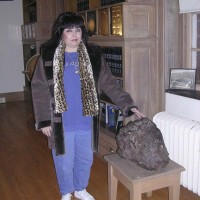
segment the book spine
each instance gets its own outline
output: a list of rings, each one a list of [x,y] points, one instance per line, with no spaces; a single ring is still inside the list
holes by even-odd
[[[107,109],[108,119],[108,127],[115,127],[115,106],[113,105],[107,105]]]

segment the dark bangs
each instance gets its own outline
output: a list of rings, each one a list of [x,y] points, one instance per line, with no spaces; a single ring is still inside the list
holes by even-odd
[[[78,15],[73,13],[73,14],[70,15],[66,14],[62,17],[62,19],[61,26],[63,30],[66,28],[71,28],[76,27],[74,28],[79,28],[83,29],[84,25],[84,20],[82,16]]]

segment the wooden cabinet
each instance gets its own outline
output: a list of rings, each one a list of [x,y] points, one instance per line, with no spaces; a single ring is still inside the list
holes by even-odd
[[[40,45],[50,38],[51,36],[51,31],[54,21],[58,15],[62,12],[64,12],[64,4],[63,0],[23,0],[23,13],[24,23],[21,27],[22,33],[22,38],[24,57],[24,72],[26,73],[27,69],[26,65],[29,59],[34,55],[39,53],[40,51]],[[25,77],[25,85],[24,89],[25,95],[25,99],[30,99],[30,81]]]
[[[102,2],[106,1],[95,1],[95,5],[92,5],[91,1],[89,1],[89,9],[83,10],[78,12],[85,18],[85,23],[88,30],[91,31],[90,22],[91,17],[94,21],[92,28],[95,27],[93,32],[90,32],[89,43],[94,43],[102,47],[122,47],[122,78],[124,90],[130,93],[139,108],[145,115],[151,119],[155,114],[161,110],[162,100],[161,90],[162,82],[162,70],[158,63],[158,45],[157,16],[158,1],[154,0],[129,0],[111,5],[101,6]],[[99,154],[102,156],[116,151],[115,133],[100,125]],[[68,11],[73,7],[72,11],[78,11],[77,6],[77,1],[73,1],[73,5],[69,5],[70,0],[65,0],[65,10]],[[132,117],[124,120],[125,123],[136,118]]]
[[[59,14],[64,11],[63,8],[63,0],[23,0],[23,7],[24,23],[22,26],[22,38],[23,44],[35,44],[36,46],[36,52],[39,53],[39,45],[50,38],[51,34],[51,29],[54,22],[54,21],[58,15]]]

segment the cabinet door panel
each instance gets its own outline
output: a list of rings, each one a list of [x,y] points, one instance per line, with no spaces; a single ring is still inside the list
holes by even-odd
[[[135,6],[124,5],[123,8],[123,34],[124,38],[139,38],[150,37],[154,37],[156,33],[155,30],[156,30],[156,26],[155,22],[156,22],[155,18],[156,14],[155,10],[155,6],[145,5],[133,5]]]
[[[141,111],[149,117],[152,117],[156,110],[157,88],[157,71],[153,68],[156,66],[155,51],[155,41],[145,41],[147,42],[141,41],[143,42],[130,42],[125,45],[125,82],[125,90],[130,93]]]

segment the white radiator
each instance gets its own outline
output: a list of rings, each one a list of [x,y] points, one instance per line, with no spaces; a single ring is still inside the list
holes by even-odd
[[[195,121],[188,119],[183,118],[167,112],[159,112],[153,117],[153,121],[161,131],[163,135],[164,141],[169,153],[170,159],[176,162],[184,167],[185,171],[181,173],[181,185],[182,185],[200,196],[200,122]]]

